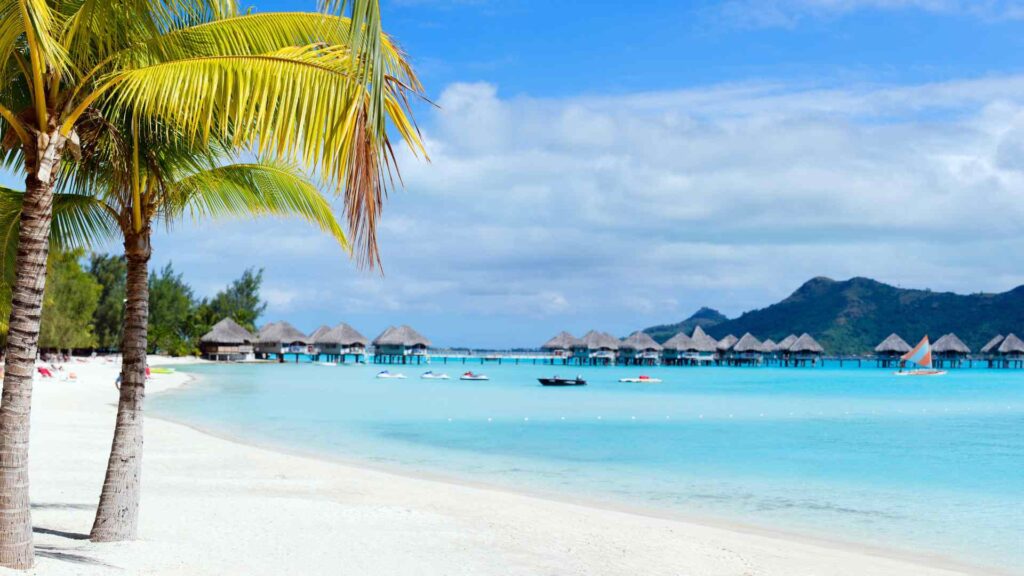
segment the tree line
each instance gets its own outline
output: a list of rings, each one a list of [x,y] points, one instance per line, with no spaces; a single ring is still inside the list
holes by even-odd
[[[48,261],[48,281],[45,291],[39,343],[40,349],[64,351],[90,349],[108,353],[120,351],[126,298],[126,262],[123,256],[100,253],[85,254],[84,249],[51,252]],[[150,295],[147,343],[147,353],[180,356],[199,354],[199,339],[223,318],[230,318],[254,333],[257,321],[266,309],[266,303],[260,299],[260,290],[263,280],[263,269],[249,268],[212,297],[197,297],[194,290],[174,268],[171,262],[149,276],[148,285]]]

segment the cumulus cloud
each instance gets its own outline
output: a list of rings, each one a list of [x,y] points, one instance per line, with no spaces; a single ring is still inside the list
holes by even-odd
[[[497,85],[474,83],[447,86],[424,125],[432,163],[400,157],[406,189],[391,195],[381,233],[386,275],[356,272],[329,243],[297,223],[228,224],[217,230],[188,228],[158,244],[157,258],[173,257],[194,274],[225,283],[250,264],[266,266],[272,317],[284,315],[310,327],[347,318],[371,333],[390,323],[419,320],[439,343],[534,345],[554,330],[596,327],[624,334],[635,327],[677,319],[706,304],[733,314],[778,300],[810,277],[868,275],[900,285],[971,292],[1003,290],[1024,282],[1024,257],[1018,247],[1024,227],[1024,77],[1011,76],[902,87],[820,87],[777,84],[735,84],[682,91],[557,99],[504,97]],[[210,265],[214,253],[228,264]]]

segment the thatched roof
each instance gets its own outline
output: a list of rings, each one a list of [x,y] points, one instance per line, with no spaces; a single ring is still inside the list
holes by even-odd
[[[308,335],[310,342],[316,342],[319,337],[331,330],[331,327],[326,325],[322,325]]]
[[[788,351],[793,344],[799,339],[795,334],[790,334],[785,338],[777,344],[779,351]]]
[[[933,352],[941,354],[970,354],[971,350],[953,333],[949,333],[936,340],[931,346]]]
[[[592,330],[583,336],[582,340],[587,346],[591,350],[601,349],[618,350],[620,346],[619,340],[615,337],[607,333]]]
[[[820,354],[824,353],[824,350],[820,344],[812,337],[808,334],[804,333],[788,348],[789,352],[798,353],[809,353]]]
[[[403,346],[410,347],[417,346],[430,347],[431,343],[428,339],[406,324],[399,327],[390,326],[379,335],[373,341],[374,346]]]
[[[734,335],[730,334],[720,340],[717,344],[717,350],[721,352],[729,350],[738,340]]]
[[[620,347],[625,349],[640,350],[652,350],[659,351],[663,349],[650,335],[642,331],[636,331],[621,341]]]
[[[904,354],[910,351],[912,347],[896,333],[892,333],[878,345],[874,349],[876,353],[889,354]]]
[[[663,349],[667,350],[684,351],[689,350],[692,345],[692,339],[684,333],[680,332],[662,344]]]
[[[285,321],[269,323],[261,328],[258,335],[258,341],[261,343],[286,343],[299,342],[307,345],[310,341],[308,337],[289,323]]]
[[[1024,341],[1023,341],[1012,333],[1004,338],[998,349],[999,354],[1019,354],[1024,353]]]
[[[368,339],[349,325],[345,323],[341,323],[314,339],[314,343],[321,344],[347,346],[360,345],[364,347],[368,344]]]
[[[686,350],[705,353],[716,351],[718,343],[715,339],[706,334],[700,326],[696,326],[691,337],[691,344]]]
[[[774,341],[770,339],[766,339],[766,340],[762,342],[762,349],[767,353],[773,353],[779,351],[779,346]]]
[[[574,345],[580,342],[570,333],[563,331],[558,334],[543,344],[541,348],[545,350],[570,350]]]
[[[745,333],[732,347],[732,351],[739,353],[754,353],[765,352],[762,343],[750,333]]]
[[[200,343],[222,344],[235,345],[239,344],[252,343],[256,341],[256,337],[240,325],[230,318],[224,318],[213,326],[209,332],[200,337]]]
[[[988,354],[996,351],[1003,341],[1004,340],[1004,336],[1000,334],[992,338],[986,345],[981,348],[980,352],[984,354]]]

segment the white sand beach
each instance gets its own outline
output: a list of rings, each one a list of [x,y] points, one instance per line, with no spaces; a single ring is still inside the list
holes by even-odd
[[[421,479],[285,454],[220,439],[183,426],[153,418],[147,419],[140,542],[92,545],[87,538],[103,477],[117,401],[116,365],[96,360],[73,366],[79,377],[74,381],[39,381],[35,388],[31,456],[33,518],[36,528],[37,574],[282,574],[425,575],[809,575],[949,575],[970,573],[968,569],[893,557],[851,547],[806,541],[796,538],[659,518],[426,479]],[[155,374],[149,387],[150,395],[184,383],[186,376]]]

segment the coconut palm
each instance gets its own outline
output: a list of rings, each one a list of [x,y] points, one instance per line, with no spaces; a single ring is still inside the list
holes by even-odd
[[[54,195],[54,224],[51,230],[51,244],[63,250],[94,245],[99,240],[120,238],[124,244],[127,263],[126,310],[121,348],[123,358],[118,412],[108,467],[91,536],[96,542],[136,538],[143,435],[142,403],[144,395],[148,308],[148,265],[151,254],[150,233],[159,222],[169,226],[186,216],[197,218],[233,216],[299,216],[335,238],[346,252],[350,247],[342,229],[335,218],[328,201],[299,169],[285,162],[219,163],[225,151],[197,150],[179,142],[134,138],[127,159],[120,156],[128,148],[117,141],[118,130],[110,129],[102,140],[102,152],[94,151],[76,166],[75,174],[58,183],[59,193]],[[23,193],[0,189],[0,229],[4,242],[0,243],[0,259],[7,263],[13,262]]]
[[[419,154],[423,148],[409,116],[407,94],[421,89],[404,57],[381,31],[377,0],[329,1],[319,14],[242,14],[232,0],[0,0],[0,136],[9,162],[25,169],[25,187],[19,225],[0,420],[0,566],[30,568],[33,556],[27,465],[32,374],[37,345],[56,179],[115,122],[132,125],[134,135],[161,130],[204,148],[214,139],[225,139],[233,149],[253,149],[258,155],[305,163],[344,197],[348,227],[362,263],[377,264],[375,226],[395,162],[387,132],[390,126]],[[146,194],[140,161],[133,194]],[[148,245],[125,246],[135,253],[147,252]],[[143,230],[135,229],[132,241],[139,241]],[[141,157],[137,146],[131,155]]]

